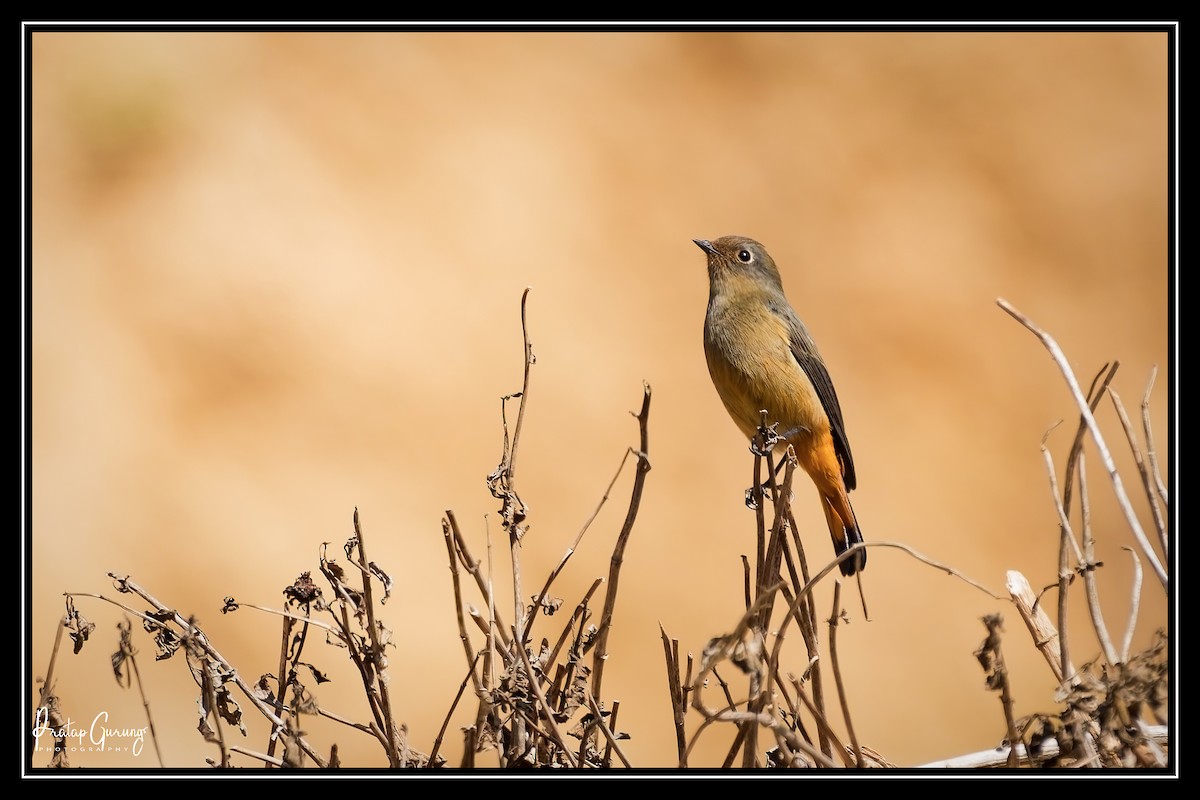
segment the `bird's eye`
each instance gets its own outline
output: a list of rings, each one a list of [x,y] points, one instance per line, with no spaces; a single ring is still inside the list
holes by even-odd
[[[741,262],[746,263],[750,263],[752,259],[751,253],[747,249],[743,249],[738,252],[738,258]]]

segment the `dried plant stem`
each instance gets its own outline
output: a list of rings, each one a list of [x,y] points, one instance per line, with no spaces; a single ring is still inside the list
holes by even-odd
[[[1008,767],[1016,767],[1019,763],[1019,758],[1016,748],[1020,742],[1013,710],[1014,706],[1010,691],[1009,677],[1002,650],[1002,618],[998,613],[985,616],[982,620],[988,632],[987,636],[977,655],[987,674],[989,688],[999,691],[1008,734],[1009,752],[1007,763]]]
[[[453,512],[447,511],[447,518],[450,524],[455,547],[462,565],[473,578],[480,593],[483,597],[488,598],[492,596],[490,580],[480,570],[481,563],[472,558]],[[492,613],[495,619],[496,635],[504,649],[510,649],[511,645],[503,619],[494,609]]]
[[[813,717],[818,727],[822,743],[828,740],[833,745],[828,750],[823,746],[819,754],[824,765],[830,767],[837,766],[832,760],[832,756],[835,752],[846,768],[855,766],[853,759],[830,725],[822,710],[813,701],[798,680],[792,678],[794,691]],[[814,756],[818,755],[818,751],[811,749],[805,751]]]
[[[566,564],[578,547],[584,535],[598,515],[602,507],[608,500],[612,489],[624,468],[629,456],[635,452],[631,449],[627,449],[623,455],[619,465],[597,506],[585,522],[559,563],[547,578],[546,582],[531,606],[526,621],[526,641],[530,641],[532,635],[529,629],[536,618],[536,613],[547,595],[554,580],[560,575]]]
[[[404,759],[398,748],[396,724],[393,718],[387,674],[387,662],[384,645],[379,636],[380,627],[375,618],[375,603],[373,597],[372,565],[368,562],[365,552],[365,540],[358,510],[356,507],[353,513],[353,523],[358,560],[357,564],[361,572],[364,600],[367,618],[376,687],[387,736],[389,764],[394,768],[404,766]]]
[[[516,425],[513,434],[511,447],[506,450],[502,464],[504,494],[502,514],[503,525],[509,535],[513,586],[514,618],[515,624],[513,640],[518,650],[523,650],[525,641],[525,616],[523,602],[522,580],[520,566],[520,541],[524,530],[521,524],[525,516],[524,504],[520,502],[515,487],[517,457],[529,392],[531,365],[536,362],[529,339],[526,309],[529,290],[527,286],[521,297],[521,321],[523,341],[523,380]]]
[[[45,707],[46,699],[52,692],[53,681],[56,662],[64,630],[69,623],[68,617],[64,616],[59,621],[56,627],[56,633],[46,673],[39,695],[38,708]],[[36,717],[37,709],[34,710]]]
[[[545,722],[549,727],[551,737],[561,750],[571,767],[576,767],[577,763],[555,722],[553,711],[546,699],[540,680],[531,665],[526,648],[522,646],[517,648],[528,675],[529,685],[535,696]],[[515,630],[513,640],[517,639]]]
[[[139,693],[146,716],[149,734],[154,746],[157,759],[160,767],[164,766],[160,745],[156,732],[151,713],[150,706],[140,674],[136,659],[136,654],[128,635],[132,625],[122,627],[122,642],[126,657],[130,664],[134,679],[138,687]]]
[[[1043,441],[1042,450],[1047,466],[1052,497],[1058,514],[1064,543],[1069,542],[1074,548],[1080,571],[1085,584],[1085,594],[1092,617],[1093,624],[1109,663],[1117,664],[1116,655],[1101,616],[1095,584],[1094,563],[1091,559],[1091,548],[1085,540],[1085,549],[1081,550],[1074,535],[1064,507],[1059,499],[1057,486],[1052,459]],[[1070,663],[1067,617],[1068,611],[1066,600],[1071,574],[1064,546],[1060,551],[1059,594],[1059,612],[1058,629],[1063,632],[1060,637],[1061,663],[1065,665]],[[1087,493],[1084,461],[1082,454],[1075,465],[1080,478],[1082,505],[1087,520]],[[1073,680],[1069,674],[1068,679]]]
[[[838,639],[836,635],[841,614],[840,607],[840,601],[841,581],[834,581],[834,591],[833,606],[829,622],[830,627],[829,642],[830,659],[836,687],[838,691],[842,711],[855,756],[855,763],[858,768],[864,768],[863,755],[856,735],[851,716],[843,679],[839,666],[836,643]]]
[[[286,707],[286,694],[289,684],[287,678],[289,669],[287,665],[291,630],[294,624],[290,614],[284,613],[281,620],[281,639],[276,681],[276,710],[282,718]],[[267,756],[264,760],[270,765],[274,760],[275,749],[280,740],[276,733],[276,729],[273,725],[269,736]]]
[[[237,609],[246,608],[281,617],[284,621],[299,622],[323,629],[337,639],[344,645],[349,646],[350,643],[346,641],[343,632],[335,626],[317,619],[307,616],[301,616],[283,609],[272,608],[242,601],[237,601]]]
[[[590,616],[588,605],[592,597],[602,583],[602,579],[596,578],[590,586],[583,599],[576,606],[571,619],[564,628],[551,652],[548,663],[554,663],[557,659],[561,650],[572,630],[578,629],[581,634],[583,625]]]
[[[230,744],[228,748],[230,752],[234,752],[262,761],[269,767],[285,767],[284,760],[269,754],[265,754],[234,744]]]
[[[678,768],[687,769],[686,750],[687,746],[685,722],[686,716],[686,700],[680,678],[678,658],[678,640],[669,639],[660,623],[660,629],[667,669],[669,699],[670,697],[678,755]]]
[[[464,610],[458,561],[454,544],[450,521],[454,514],[448,510],[442,522],[444,541],[447,549],[449,568],[451,573],[457,624],[466,659],[469,665],[468,678],[472,683],[477,697],[483,694],[483,688],[475,669],[479,656],[474,650],[465,626]],[[435,744],[434,752],[431,756],[431,761],[436,754],[437,747]]]
[[[1140,606],[1140,596],[1143,577],[1143,572],[1140,560],[1134,550],[1126,546],[1122,548],[1129,552],[1133,563],[1133,579],[1131,589],[1130,608],[1129,619],[1121,650],[1121,663],[1128,663],[1130,658],[1130,652]]]
[[[1067,676],[1075,676],[1076,671],[1071,664],[1062,662],[1063,654],[1059,647],[1059,634],[1053,623],[1037,601],[1031,586],[1022,573],[1011,569],[1007,574],[1007,587],[1012,601],[1028,628],[1035,645],[1042,654],[1059,684],[1063,686],[1067,685]]]
[[[1119,654],[1113,644],[1103,617],[1096,574],[1095,540],[1092,532],[1090,506],[1088,495],[1088,483],[1086,477],[1086,459],[1081,455],[1078,462],[1078,467],[1081,496],[1081,517],[1083,528],[1083,541],[1085,570],[1083,576],[1085,595],[1094,630],[1105,654],[1112,664],[1119,664]]]
[[[605,723],[601,710],[594,696],[588,691],[587,696],[588,705],[594,720],[594,724],[605,737],[608,748],[615,752],[626,768],[633,766],[620,746],[618,739],[609,725]],[[611,719],[615,722],[617,707],[615,703]]]
[[[1073,441],[1069,450],[1064,475],[1065,483],[1062,494],[1064,510],[1069,519],[1071,512],[1075,477],[1076,473],[1075,464],[1083,450],[1084,439],[1088,432],[1087,420],[1081,414]],[[1103,395],[1108,389],[1119,367],[1119,362],[1114,362],[1100,370],[1094,378],[1088,392],[1088,407],[1095,412]],[[1043,446],[1047,439],[1043,436]]]
[[[1141,405],[1143,425],[1147,451],[1147,457],[1159,496],[1164,506],[1168,504],[1168,491],[1162,479],[1158,464],[1149,410],[1150,406],[1150,398],[1158,369],[1154,367],[1151,372]],[[1167,545],[1164,541],[1164,551]]]
[[[997,304],[1040,339],[1062,371],[1071,391],[1088,425],[1108,473],[1130,529],[1142,550],[1146,559],[1150,563],[1165,590],[1168,586],[1168,577],[1149,542],[1127,496],[1120,476],[1087,400],[1083,395],[1072,371],[1057,343],[1050,335],[1001,298]]]
[[[784,474],[782,486],[776,487],[773,482],[774,512],[764,561],[760,569],[757,591],[761,592],[767,587],[775,584],[779,581],[782,552],[786,546],[785,531],[789,514],[792,482],[797,461],[789,445],[784,463]],[[773,591],[762,605],[759,617],[753,624],[759,631],[765,633],[774,608],[774,593]]]
[[[602,767],[607,768],[611,767],[612,754],[614,750],[627,768],[632,766],[618,744],[620,738],[617,734],[617,724],[620,707],[620,702],[614,700],[608,722],[604,722],[601,716],[602,731],[608,740],[602,760]],[[595,706],[595,699],[589,694],[589,701]]]
[[[478,686],[478,677],[475,668],[481,655],[477,652],[469,667],[468,672],[461,683],[453,701],[450,706],[436,737],[428,760],[430,764],[435,764],[437,759],[441,744],[455,709],[465,691],[466,685],[472,681]]]
[[[1163,518],[1158,496],[1154,484],[1154,477],[1150,474],[1150,469],[1138,443],[1136,435],[1118,394],[1110,389],[1109,393],[1125,433],[1142,480],[1144,489],[1163,551],[1165,558],[1169,555],[1166,524]]]
[[[642,408],[636,416],[638,421],[640,441],[637,457],[637,466],[626,516],[612,553],[604,603],[598,628],[593,656],[592,681],[592,691],[599,701],[603,702],[602,685],[604,667],[609,655],[607,643],[615,611],[620,572],[626,548],[639,510],[647,476],[651,468],[649,457],[648,425],[651,395],[650,385],[644,382]]]
[[[986,769],[1008,766],[1009,754],[1000,752],[994,748],[983,751],[920,765],[915,769],[926,770],[935,770],[942,769],[963,770]],[[1151,742],[1158,744],[1170,744],[1170,729],[1166,726],[1143,726],[1142,734]],[[1038,750],[1037,763],[1060,754],[1058,743],[1054,738],[1047,738]],[[1025,746],[1019,743],[1014,747],[1021,765],[1028,765],[1034,762]]]
[[[116,582],[119,591],[135,593],[153,606],[159,614],[170,615],[173,622],[182,629],[191,633],[196,643],[208,657],[230,674],[234,683],[259,711],[272,723],[282,727],[285,723],[276,713],[272,705],[260,699],[255,691],[232,665],[221,655],[200,630],[192,625],[175,611],[167,607],[126,576],[107,573]],[[167,628],[164,623],[101,595],[72,593],[76,596],[90,596],[118,606],[133,616],[149,622],[156,627]],[[292,735],[299,748],[322,768],[326,766],[325,762],[301,735]]]

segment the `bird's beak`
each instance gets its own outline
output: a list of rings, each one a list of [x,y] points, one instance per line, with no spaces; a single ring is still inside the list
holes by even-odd
[[[707,253],[715,255],[717,252],[709,240],[697,239],[693,239],[695,244]]]

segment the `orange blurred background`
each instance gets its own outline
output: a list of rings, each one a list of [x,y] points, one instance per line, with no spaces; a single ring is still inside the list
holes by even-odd
[[[251,610],[221,615],[222,598],[278,607],[282,589],[316,564],[322,541],[337,555],[359,509],[370,557],[396,580],[382,617],[395,634],[389,684],[412,748],[429,752],[466,671],[440,520],[453,510],[479,558],[490,553],[498,587],[508,586],[508,552],[485,480],[502,455],[501,397],[522,388],[521,292],[535,355],[516,484],[531,513],[520,561],[528,595],[536,592],[597,506],[628,447],[636,446],[643,380],[651,386],[650,475],[623,569],[604,683],[635,767],[658,768],[678,763],[659,627],[693,655],[739,621],[743,554],[754,555],[754,517],[742,504],[752,460],[708,379],[700,338],[707,294],[704,257],[691,240],[740,233],[762,240],[778,262],[789,297],[816,337],[838,387],[860,481],[853,498],[868,541],[900,542],[1004,595],[1005,571],[1021,570],[1037,588],[1057,581],[1058,524],[1041,439],[1062,471],[1079,415],[1062,375],[1040,342],[996,305],[1002,297],[1056,337],[1084,388],[1107,361],[1122,363],[1113,385],[1140,430],[1140,401],[1156,367],[1150,413],[1165,474],[1172,455],[1169,59],[1167,32],[81,32],[46,31],[32,35],[30,643],[34,676],[45,675],[65,591],[118,597],[105,573],[124,573],[198,624],[249,681],[278,668],[279,619]],[[986,635],[981,616],[1002,612],[1017,715],[1058,711],[1053,678],[1012,606],[891,548],[874,549],[863,579],[868,621],[849,582],[837,650],[858,740],[903,767],[997,746],[1006,732],[1001,706],[973,655]],[[79,724],[106,712],[112,728],[146,724],[138,690],[117,688],[109,663],[121,611],[99,600],[75,599],[98,629],[80,655],[60,652],[54,675],[65,712]],[[201,767],[218,752],[196,732],[196,687],[180,658],[154,664],[152,641],[138,629],[139,666],[167,767]],[[1106,620],[1118,640],[1128,626],[1133,543],[1094,445],[1086,461]],[[606,575],[634,475],[628,465],[555,587],[565,613],[537,621],[539,635],[555,635],[592,580]],[[311,640],[305,655],[335,680],[312,689],[321,705],[356,721],[368,718],[357,676],[342,651]],[[335,740],[348,767],[386,764],[373,739],[332,722],[305,719],[309,737],[324,753]],[[1096,414],[1147,533],[1153,521],[1112,404],[1105,398]],[[1145,571],[1134,648],[1167,624],[1169,601],[1139,550]],[[814,491],[800,485],[795,508],[812,565],[832,557]],[[157,767],[149,742],[143,752],[70,752],[73,767]],[[457,765],[475,704],[464,701],[450,722],[441,753]],[[717,767],[730,743],[728,728],[702,734],[690,764]],[[1100,655],[1078,602],[1070,627],[1077,666]],[[266,750],[266,728],[247,700],[248,748]],[[830,613],[831,583],[816,592],[821,616]]]

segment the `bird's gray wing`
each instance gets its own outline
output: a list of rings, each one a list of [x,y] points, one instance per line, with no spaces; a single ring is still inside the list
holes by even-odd
[[[847,491],[856,489],[856,477],[851,452],[839,403],[830,375],[807,330],[791,309],[776,309],[775,312],[781,314],[788,323],[791,353],[814,386],[824,409],[830,421],[835,450],[842,461],[844,480]]]

